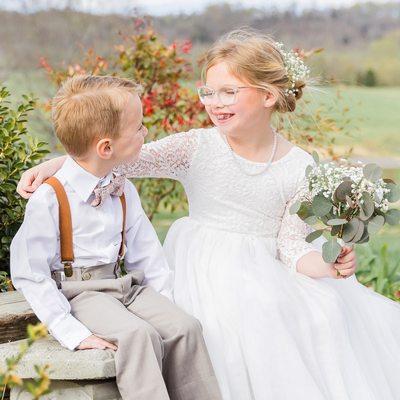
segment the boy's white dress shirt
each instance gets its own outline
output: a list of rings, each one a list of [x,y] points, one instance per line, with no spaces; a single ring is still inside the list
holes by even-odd
[[[24,221],[11,244],[11,273],[14,286],[21,291],[38,317],[48,328],[51,334],[64,346],[72,350],[78,346],[82,340],[91,335],[90,331],[70,313],[71,308],[68,301],[57,287],[55,282],[51,277],[51,270],[63,270],[60,257],[58,202],[54,191],[48,184],[42,184],[27,202]],[[64,186],[70,204],[73,230],[73,247],[75,259],[73,266],[80,267],[108,264],[116,261],[121,243],[122,215],[122,207],[119,197],[113,195],[106,198],[102,206],[96,208],[89,205],[93,199],[93,191],[98,184],[108,184],[111,178],[111,174],[101,180],[80,166],[69,156],[63,166],[55,175]],[[143,211],[138,194],[133,184],[126,179],[125,192],[127,206],[126,223],[126,243],[125,266],[128,272],[134,269],[143,270],[145,275],[144,285],[148,285],[171,299],[172,275],[153,227]]]

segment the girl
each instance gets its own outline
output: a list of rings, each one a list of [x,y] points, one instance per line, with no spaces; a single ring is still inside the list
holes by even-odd
[[[183,184],[189,200],[189,216],[176,221],[169,230],[164,246],[170,265],[175,271],[175,302],[202,322],[206,341],[225,400],[283,400],[295,398],[307,400],[399,400],[400,346],[400,306],[360,285],[354,276],[348,279],[336,279],[338,270],[342,278],[352,275],[355,270],[354,250],[346,248],[335,265],[324,263],[320,251],[304,241],[310,227],[288,211],[301,188],[306,166],[313,162],[309,154],[288,142],[270,126],[273,112],[293,112],[305,86],[306,68],[299,60],[293,62],[280,46],[267,37],[253,31],[233,31],[215,44],[207,53],[204,68],[205,85],[199,89],[199,95],[215,127],[176,134],[144,146],[139,162],[119,167],[119,172],[131,177],[165,177],[180,180]],[[52,165],[26,173],[22,185],[25,189],[36,177],[51,174],[60,161],[51,161]]]

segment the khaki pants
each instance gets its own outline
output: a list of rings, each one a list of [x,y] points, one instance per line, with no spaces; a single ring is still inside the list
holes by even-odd
[[[116,279],[106,273],[107,268],[102,272],[99,267],[91,267],[92,279],[83,273],[87,280],[70,280],[61,282],[61,289],[70,302],[73,315],[99,337],[117,344],[118,348],[115,355],[117,384],[123,400],[222,400],[202,334],[201,326],[195,318],[187,314],[163,296],[149,287],[141,286],[143,275],[131,274]],[[99,279],[102,275],[106,279]]]

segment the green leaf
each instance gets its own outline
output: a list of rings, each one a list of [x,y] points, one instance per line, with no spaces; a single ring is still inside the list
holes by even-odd
[[[376,181],[382,177],[382,170],[378,165],[374,163],[371,163],[364,166],[363,171],[364,177],[368,180],[372,182]]]
[[[312,152],[312,156],[314,160],[317,165],[320,163],[320,159],[318,154],[315,150]]]
[[[351,180],[346,180],[339,184],[334,193],[334,197],[336,201],[343,202],[345,202],[347,196],[351,196],[352,191],[352,187],[351,186],[355,183]]]
[[[27,203],[16,195],[16,189],[17,183],[23,171],[35,164],[32,160],[40,161],[48,150],[43,143],[39,148],[34,144],[35,140],[31,140],[31,135],[27,128],[28,115],[32,108],[32,103],[23,102],[16,105],[14,110],[11,104],[5,106],[4,102],[5,92],[0,89],[0,206],[1,210],[0,217],[1,230],[0,257],[0,268],[8,268],[9,262],[9,250],[12,237],[15,235],[23,219],[24,206]]]
[[[327,221],[327,224],[331,226],[339,225],[343,225],[347,223],[348,221],[345,219],[335,218],[337,219],[331,219]]]
[[[376,216],[369,220],[368,223],[367,227],[368,231],[369,234],[373,234],[379,231],[383,226],[385,222],[385,221],[384,217],[380,215],[376,215]]]
[[[324,216],[330,212],[332,208],[332,204],[330,200],[326,198],[322,195],[318,195],[314,197],[312,204],[312,210],[316,216],[320,217]]]
[[[312,165],[308,165],[306,168],[305,174],[307,178],[313,170],[314,167]]]
[[[335,263],[338,257],[341,252],[341,247],[338,243],[336,239],[337,238],[330,238],[328,241],[323,244],[322,249],[322,254],[324,261],[328,263]]]
[[[375,209],[374,201],[368,192],[363,192],[362,195],[361,200],[363,200],[363,203],[361,204],[360,213],[360,219],[364,221],[368,220],[373,214]]]
[[[301,201],[296,201],[289,209],[290,214],[297,214],[297,213],[299,210],[301,205]]]
[[[317,223],[318,221],[317,217],[312,215],[304,219],[304,223],[305,221],[307,224],[312,226],[313,225]]]
[[[369,235],[368,229],[366,228],[364,228],[364,231],[362,237],[356,242],[359,244],[365,243],[369,241],[370,236]]]
[[[390,191],[387,195],[387,197],[388,201],[392,203],[397,202],[400,198],[400,187],[397,185],[393,183],[388,183],[387,186],[388,189],[390,189]]]
[[[357,232],[353,239],[350,241],[353,243],[358,243],[365,234],[365,232],[368,232],[366,225],[365,226],[363,222],[362,221],[358,228]]]
[[[349,221],[345,226],[344,224],[342,239],[347,243],[351,242],[356,235],[360,228],[360,225],[362,225],[362,222],[357,218],[353,218],[353,219]]]
[[[400,220],[400,210],[394,209],[389,209],[385,214],[385,218],[386,222],[390,225],[395,225],[399,224]]]
[[[303,220],[307,219],[307,218],[312,216],[312,209],[309,203],[305,202],[302,202],[300,208],[297,213],[298,216]]]
[[[317,239],[318,238],[323,234],[324,230],[325,229],[320,229],[322,230],[316,230],[312,232],[305,238],[306,242],[310,243]]]
[[[15,191],[16,189],[16,185],[10,184],[12,183],[7,183],[3,182],[2,185],[2,190],[4,190]]]

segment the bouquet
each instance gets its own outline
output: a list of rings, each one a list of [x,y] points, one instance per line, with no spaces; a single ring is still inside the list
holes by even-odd
[[[322,235],[327,239],[322,248],[322,255],[325,262],[330,263],[335,262],[345,244],[365,243],[369,241],[370,236],[382,228],[385,223],[392,225],[400,223],[400,209],[389,209],[389,204],[398,201],[400,197],[400,189],[392,179],[382,179],[382,169],[376,164],[363,165],[362,163],[352,164],[344,159],[337,162],[320,162],[318,154],[313,152],[315,164],[307,167],[305,187],[298,200],[290,209],[290,214],[296,214],[304,221],[316,229],[305,238],[308,243],[312,242]]]

